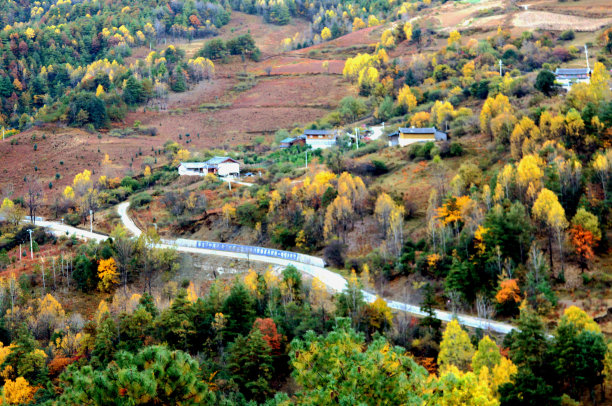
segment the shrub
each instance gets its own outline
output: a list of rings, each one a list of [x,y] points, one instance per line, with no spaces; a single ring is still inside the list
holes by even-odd
[[[77,213],[69,213],[64,216],[64,222],[69,225],[72,226],[76,226],[81,223],[81,218],[79,214]]]
[[[140,207],[151,202],[153,200],[152,199],[151,195],[145,192],[142,192],[131,197],[130,200],[130,205],[133,207]]]
[[[565,41],[573,40],[575,38],[575,34],[573,30],[566,30],[561,33],[559,37],[560,40]]]
[[[333,266],[339,268],[343,268],[345,263],[345,248],[341,241],[335,240],[328,244],[324,251],[324,257],[327,262]]]
[[[464,150],[462,144],[456,142],[452,142],[450,146],[450,155],[453,156],[460,156],[463,154]]]

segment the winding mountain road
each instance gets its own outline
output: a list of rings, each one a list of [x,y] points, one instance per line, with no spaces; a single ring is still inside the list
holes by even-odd
[[[163,240],[159,248],[173,248],[180,252],[191,253],[201,255],[211,255],[262,262],[283,267],[292,265],[302,272],[317,278],[326,285],[328,289],[337,292],[343,291],[347,285],[346,279],[340,275],[325,268],[294,261],[279,258],[235,252],[219,251],[215,250],[182,246],[178,245],[175,240]],[[435,309],[435,317],[443,321],[448,322],[456,318],[460,324],[470,327],[493,331],[502,334],[506,334],[515,329],[513,325],[463,314],[454,314],[450,312]],[[74,235],[79,238],[101,241],[106,240],[108,236],[97,233],[93,233],[57,222],[44,221],[37,221],[38,225],[48,228],[54,235]],[[139,236],[142,232],[128,215],[129,201],[117,205],[117,211],[124,226],[131,233],[135,236]],[[393,309],[402,311],[419,316],[425,316],[419,306],[387,299],[387,304]],[[365,300],[370,303],[376,300],[376,295],[363,290]]]

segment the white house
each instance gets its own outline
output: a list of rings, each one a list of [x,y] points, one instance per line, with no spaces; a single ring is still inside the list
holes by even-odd
[[[447,134],[434,128],[436,127],[418,128],[412,127],[408,128],[402,127],[396,132],[389,134],[389,146],[398,146],[403,147],[410,144],[418,142],[437,141],[446,141],[448,138]]]
[[[302,136],[306,141],[306,145],[310,145],[312,149],[322,149],[329,148],[335,146],[337,142],[338,132],[335,130],[305,130]]]
[[[181,162],[178,169],[179,176],[204,176],[208,174],[215,174],[222,177],[229,176],[239,176],[240,170],[239,162],[229,157],[222,157],[216,156],[204,162]]]
[[[555,77],[557,83],[565,89],[568,90],[572,87],[571,86],[577,83],[590,83],[590,76],[591,72],[589,68],[579,68],[571,69],[561,68],[557,68],[554,73]]]

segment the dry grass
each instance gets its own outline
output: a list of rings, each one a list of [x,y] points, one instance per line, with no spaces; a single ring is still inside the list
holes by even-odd
[[[557,31],[562,31],[571,29],[577,31],[595,31],[611,23],[612,18],[591,18],[553,13],[544,11],[524,11],[516,14],[513,20],[513,24],[517,27],[529,29],[541,29]]]

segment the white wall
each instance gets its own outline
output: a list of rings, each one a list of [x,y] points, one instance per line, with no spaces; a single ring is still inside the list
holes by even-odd
[[[312,149],[323,149],[332,147],[336,145],[336,140],[325,139],[317,140],[318,139],[312,140],[309,139],[305,141],[307,145],[311,146]]]
[[[398,141],[399,142],[399,146],[402,147],[415,143],[422,142],[435,141],[435,140],[430,138],[416,139],[408,139],[402,138],[400,137]]]
[[[221,176],[227,176],[231,174],[239,174],[240,170],[239,163],[230,162],[226,162],[218,165],[218,175]]]

